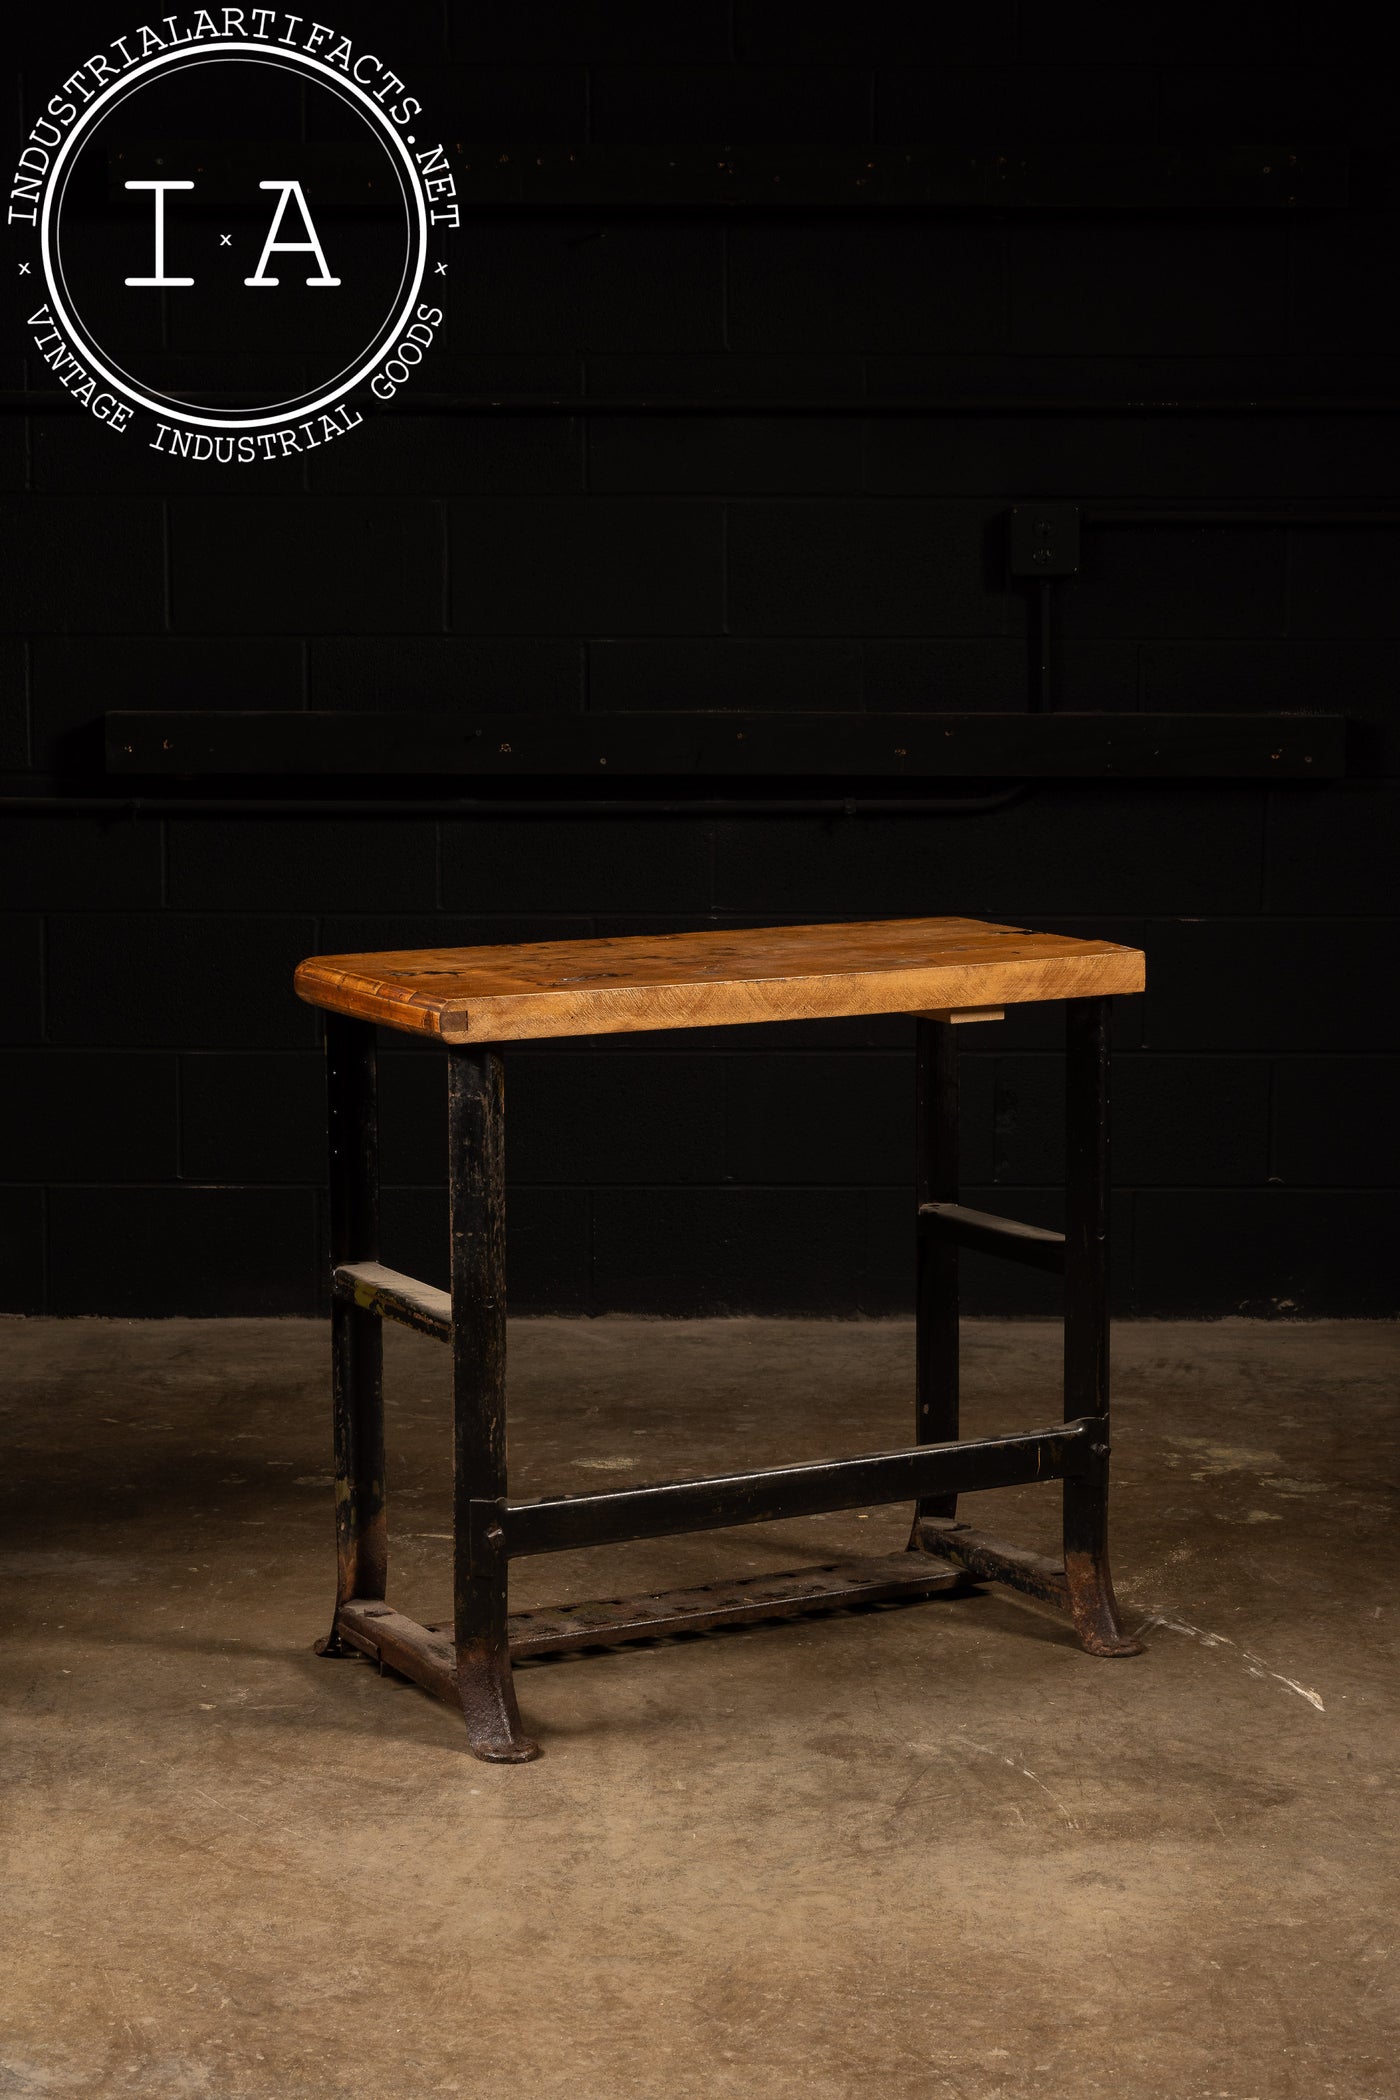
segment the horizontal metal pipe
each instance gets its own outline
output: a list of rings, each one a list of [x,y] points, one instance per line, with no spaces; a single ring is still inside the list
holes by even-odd
[[[1081,510],[1081,524],[1099,528],[1182,526],[1339,528],[1400,527],[1400,508],[1290,510],[1283,508],[1247,508],[1235,507],[1146,509],[1142,508],[1101,508],[1090,505]]]
[[[156,817],[380,817],[411,818],[573,816],[780,816],[787,815],[866,816],[886,814],[977,814],[1003,807],[1031,792],[1029,784],[1018,783],[996,793],[963,797],[677,797],[597,798],[586,795],[521,797],[406,798],[210,797],[188,798],[19,795],[0,797],[0,813],[16,816],[96,815],[128,820]]]
[[[336,780],[340,793],[353,793],[351,779],[371,779],[382,793],[395,781],[418,782],[417,793],[558,793],[742,796],[783,793],[845,798],[855,794],[966,792],[972,783],[1055,777],[1336,777],[1345,770],[1346,720],[1338,715],[1123,712],[809,712],[723,711],[667,708],[602,710],[536,721],[498,712],[455,716],[440,709],[114,710],[105,715],[106,791],[125,778],[150,795],[166,782],[178,793],[231,792],[236,786]]]
[[[509,1505],[505,1513],[506,1551],[514,1557],[802,1516],[942,1494],[963,1493],[1064,1477],[1085,1461],[1096,1424],[1088,1418],[1048,1430],[992,1439],[968,1440],[755,1472]]]
[[[367,399],[362,405],[367,414],[383,416],[493,416],[784,417],[811,416],[883,419],[914,417],[1118,417],[1391,416],[1400,414],[1400,397],[1250,397],[1184,398],[939,396],[783,398],[673,398],[642,396],[485,396],[419,393],[380,407]],[[85,412],[82,404],[59,390],[21,389],[0,391],[0,415],[65,415]],[[209,407],[258,406],[261,395],[212,393],[205,398]]]

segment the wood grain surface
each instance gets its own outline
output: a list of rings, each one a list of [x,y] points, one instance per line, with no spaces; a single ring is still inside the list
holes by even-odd
[[[477,947],[326,956],[305,960],[296,971],[295,990],[309,1004],[452,1043],[508,1041],[776,1021],[978,1008],[1140,991],[1146,978],[1143,953],[1120,945],[956,918],[924,918]]]

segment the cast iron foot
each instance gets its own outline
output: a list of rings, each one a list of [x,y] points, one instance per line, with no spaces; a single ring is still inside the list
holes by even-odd
[[[472,1753],[483,1761],[513,1763],[530,1761],[540,1755],[540,1746],[524,1733],[519,1715],[509,1657],[493,1643],[478,1641],[457,1646],[457,1691]]]
[[[1137,1655],[1143,1652],[1143,1643],[1123,1630],[1107,1563],[1085,1552],[1067,1552],[1065,1564],[1072,1618],[1080,1644],[1086,1653],[1103,1658]]]

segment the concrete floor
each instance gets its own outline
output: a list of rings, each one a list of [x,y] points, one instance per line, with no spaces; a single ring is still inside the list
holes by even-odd
[[[0,2094],[191,2100],[414,2100],[508,2089],[559,2100],[842,2100],[859,2093],[917,2100],[1395,2100],[1397,2060],[1396,1399],[1400,1330],[1386,1326],[1131,1325],[1117,1329],[1116,1552],[1120,1593],[1149,1650],[1136,1661],[1090,1661],[1049,1614],[994,1593],[523,1665],[520,1705],[546,1754],[520,1769],[475,1763],[450,1712],[365,1663],[313,1657],[331,1598],[325,1331],[309,1322],[5,1323],[7,1741],[0,2003]],[[591,1486],[905,1442],[913,1339],[907,1323],[649,1322],[521,1322],[512,1329],[514,1492]],[[902,1508],[519,1564],[516,1600],[541,1603],[903,1545]],[[388,1333],[396,1602],[426,1618],[447,1608],[447,1357],[430,1340]],[[1037,1426],[1056,1418],[1057,1329],[970,1323],[966,1348],[970,1430]],[[976,1521],[1031,1544],[1054,1541],[1053,1489],[977,1498]]]

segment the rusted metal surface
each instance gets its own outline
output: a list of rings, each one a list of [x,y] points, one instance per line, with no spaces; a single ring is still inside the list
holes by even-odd
[[[938,1556],[959,1566],[978,1581],[997,1582],[1069,1612],[1069,1592],[1065,1568],[1048,1558],[1009,1544],[963,1524],[922,1516],[916,1522],[911,1544],[920,1551]]]
[[[551,1654],[676,1633],[765,1621],[859,1605],[919,1597],[967,1587],[968,1577],[958,1569],[931,1561],[921,1570],[906,1553],[846,1560],[799,1571],[726,1580],[687,1589],[512,1613],[509,1622],[511,1656]]]
[[[1081,1464],[1090,1423],[1066,1423],[1063,1427],[1002,1437],[923,1446],[832,1461],[509,1505],[504,1512],[507,1548],[514,1557],[829,1512],[946,1493],[1020,1485],[1061,1477]]]
[[[338,1617],[338,1634],[346,1646],[414,1681],[444,1701],[455,1704],[458,1700],[456,1650],[450,1629],[429,1629],[379,1600],[353,1600],[341,1607]]]
[[[369,1260],[342,1264],[332,1271],[332,1297],[445,1342],[451,1341],[451,1294]]]
[[[962,1569],[936,1559],[900,1554],[849,1559],[790,1572],[740,1578],[665,1592],[532,1609],[509,1614],[508,1641],[511,1659],[609,1647],[630,1642],[875,1604],[908,1601],[969,1588],[970,1576]],[[460,1699],[453,1621],[419,1624],[382,1601],[355,1601],[341,1610],[341,1631],[346,1644],[451,1703]]]
[[[372,1312],[337,1299],[332,1306],[332,1373],[338,1577],[336,1599],[383,1597],[387,1578],[387,1513],[385,1504],[382,1381],[382,1328]],[[377,1071],[374,1027],[342,1016],[326,1014],[331,1254],[333,1263],[377,1258],[379,1226]],[[334,1627],[323,1652],[337,1652]]]
[[[538,1755],[538,1747],[522,1730],[510,1665],[507,1629],[508,1570],[504,1518],[507,1485],[505,1400],[506,1338],[504,1064],[498,1049],[453,1046],[448,1052],[448,1123],[454,1425],[454,1617],[457,1691],[472,1753],[489,1762],[524,1762]]]

